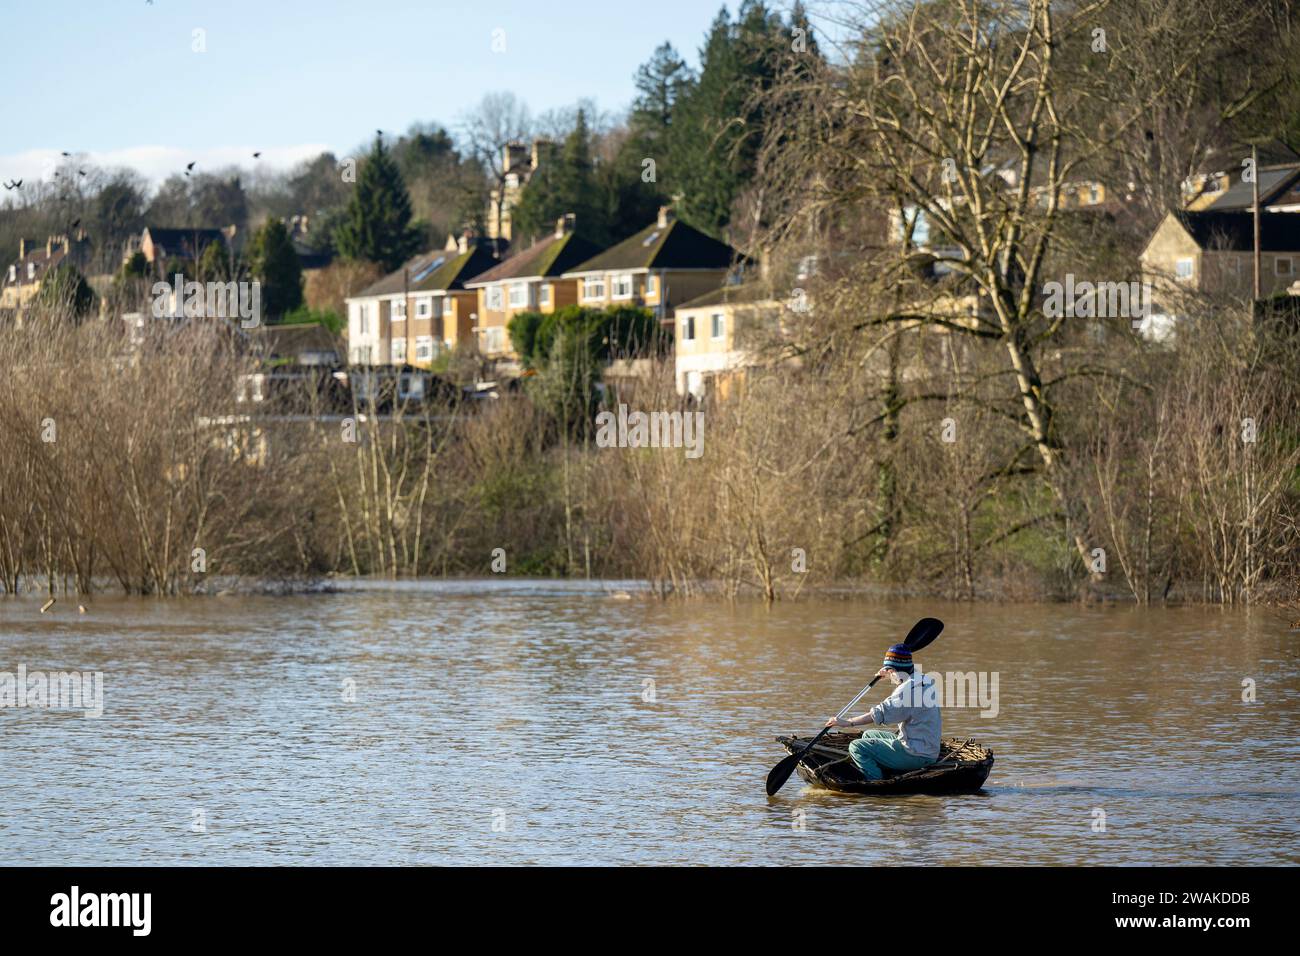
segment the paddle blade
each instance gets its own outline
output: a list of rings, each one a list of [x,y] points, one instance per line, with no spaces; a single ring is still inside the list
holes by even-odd
[[[795,769],[802,753],[796,753],[788,756],[775,765],[768,775],[766,783],[766,791],[769,796],[775,795],[785,784]]]
[[[944,628],[943,622],[935,618],[923,618],[915,624],[903,642],[912,652],[919,651],[933,642]]]

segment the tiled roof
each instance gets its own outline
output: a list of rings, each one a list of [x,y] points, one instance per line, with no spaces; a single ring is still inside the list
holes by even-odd
[[[746,283],[725,285],[681,304],[675,308],[679,312],[686,309],[701,308],[722,305],[750,304],[767,301],[775,302],[772,295],[772,291],[763,284],[756,281]]]
[[[662,226],[655,223],[609,249],[571,269],[570,274],[648,269],[725,269],[731,267],[737,253],[728,245],[712,238],[680,221],[674,220]]]
[[[208,245],[216,241],[224,241],[224,235],[220,229],[208,228],[176,228],[147,226],[146,229],[155,247],[161,247],[166,256],[194,258],[196,246],[199,253]]]
[[[330,331],[318,323],[274,324],[257,327],[251,331],[250,336],[256,348],[269,358],[295,358],[306,352],[333,352],[337,354],[338,344]]]
[[[1245,252],[1253,250],[1253,215],[1248,212],[1179,212],[1174,214],[1201,249]],[[1300,252],[1300,214],[1262,212],[1261,217],[1261,250],[1268,252]]]
[[[1267,205],[1300,180],[1300,164],[1281,167],[1260,169],[1257,177],[1261,206]],[[1206,210],[1214,212],[1249,210],[1253,204],[1253,184],[1239,181],[1219,196]]]
[[[351,298],[357,298],[401,294],[406,287],[408,271],[410,293],[445,291],[463,289],[468,280],[473,279],[501,262],[493,254],[491,243],[478,243],[464,253],[446,250],[423,253],[413,258],[400,268],[378,280]]]
[[[600,250],[593,243],[573,233],[545,239],[509,258],[480,275],[467,285],[475,287],[490,283],[513,279],[552,277],[559,276],[571,270],[577,265],[595,255]]]

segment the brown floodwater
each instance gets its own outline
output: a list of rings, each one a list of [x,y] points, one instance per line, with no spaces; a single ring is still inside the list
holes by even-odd
[[[103,716],[29,706],[0,708],[6,787],[0,806],[0,840],[7,864],[894,864],[1280,864],[1300,862],[1300,636],[1271,611],[817,600],[776,605],[654,601],[629,584],[515,581],[348,584],[340,593],[157,601],[97,597],[82,616],[68,599],[41,615],[39,598],[0,600],[0,673],[70,671],[103,673]],[[977,738],[997,759],[982,794],[854,799],[813,789],[795,776],[774,799],[764,795],[765,774],[784,754],[774,735],[813,732],[866,684],[887,648],[921,616],[939,616],[947,629],[918,659],[927,671],[983,673],[996,698],[944,710],[944,734]],[[878,684],[863,706],[888,692]]]

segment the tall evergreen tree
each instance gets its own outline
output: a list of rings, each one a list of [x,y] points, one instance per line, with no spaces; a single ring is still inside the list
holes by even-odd
[[[551,230],[559,217],[571,212],[576,215],[579,230],[592,241],[602,242],[608,239],[608,216],[598,194],[592,151],[592,138],[583,109],[578,109],[575,124],[558,151],[553,151],[549,159],[541,163],[538,171],[529,182],[511,213],[514,232],[517,239],[525,237],[537,238]]]
[[[335,235],[336,248],[344,258],[377,262],[390,271],[394,270],[418,251],[420,244],[419,231],[411,226],[412,212],[411,201],[400,172],[380,138],[376,137],[371,153],[361,165],[354,192]]]
[[[691,85],[676,110],[681,120],[672,124],[670,135],[671,184],[682,196],[682,214],[696,226],[721,238],[730,220],[733,202],[752,177],[763,128],[763,117],[754,97],[774,83],[780,61],[792,48],[792,34],[778,15],[768,10],[762,0],[745,0],[734,23],[724,6],[715,19],[701,53],[701,69],[698,79]]]
[[[678,105],[685,93],[689,91],[694,79],[692,72],[670,42],[664,42],[655,51],[651,59],[639,67],[634,81],[638,92],[629,117],[629,126],[633,135],[652,147],[663,146]]]
[[[255,236],[250,249],[250,260],[253,277],[261,283],[261,301],[263,313],[273,319],[278,319],[302,305],[303,295],[301,265],[283,222],[277,219],[270,219]]]

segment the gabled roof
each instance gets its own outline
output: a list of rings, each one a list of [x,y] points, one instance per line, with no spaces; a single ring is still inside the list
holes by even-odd
[[[467,283],[467,287],[474,288],[488,284],[507,280],[552,277],[563,275],[577,265],[599,252],[599,247],[572,232],[559,237],[551,236],[518,253],[478,276],[471,282]]]
[[[1283,166],[1259,169],[1257,177],[1261,206],[1268,205],[1278,196],[1285,192],[1300,180],[1300,165]],[[1248,210],[1253,206],[1253,183],[1238,181],[1207,207],[1206,211],[1218,212]]]
[[[330,331],[318,323],[274,324],[259,326],[251,330],[249,336],[253,347],[265,355],[267,359],[286,358],[295,360],[305,352],[338,353],[338,343]]]
[[[663,226],[656,222],[618,244],[573,268],[568,275],[630,270],[689,269],[728,269],[738,255],[733,248],[674,218]]]
[[[724,285],[716,289],[676,306],[677,313],[685,310],[726,305],[740,305],[766,302],[778,304],[772,295],[772,290],[764,283],[757,280],[743,283]]]
[[[204,248],[213,242],[225,242],[225,236],[222,230],[214,228],[178,228],[147,226],[143,229],[156,247],[161,247],[166,255],[170,257],[194,258],[197,252],[201,253]]]
[[[492,268],[500,262],[493,254],[493,243],[476,243],[463,253],[452,250],[441,250],[423,253],[411,259],[400,268],[378,280],[350,298],[360,298],[399,294],[409,288],[410,293],[449,291],[465,288],[465,282]]]
[[[1215,212],[1207,210],[1199,212],[1178,212],[1172,213],[1199,247],[1206,250],[1248,252],[1253,250],[1253,214],[1246,212]],[[1300,252],[1300,214],[1261,212],[1261,250],[1267,252]]]

